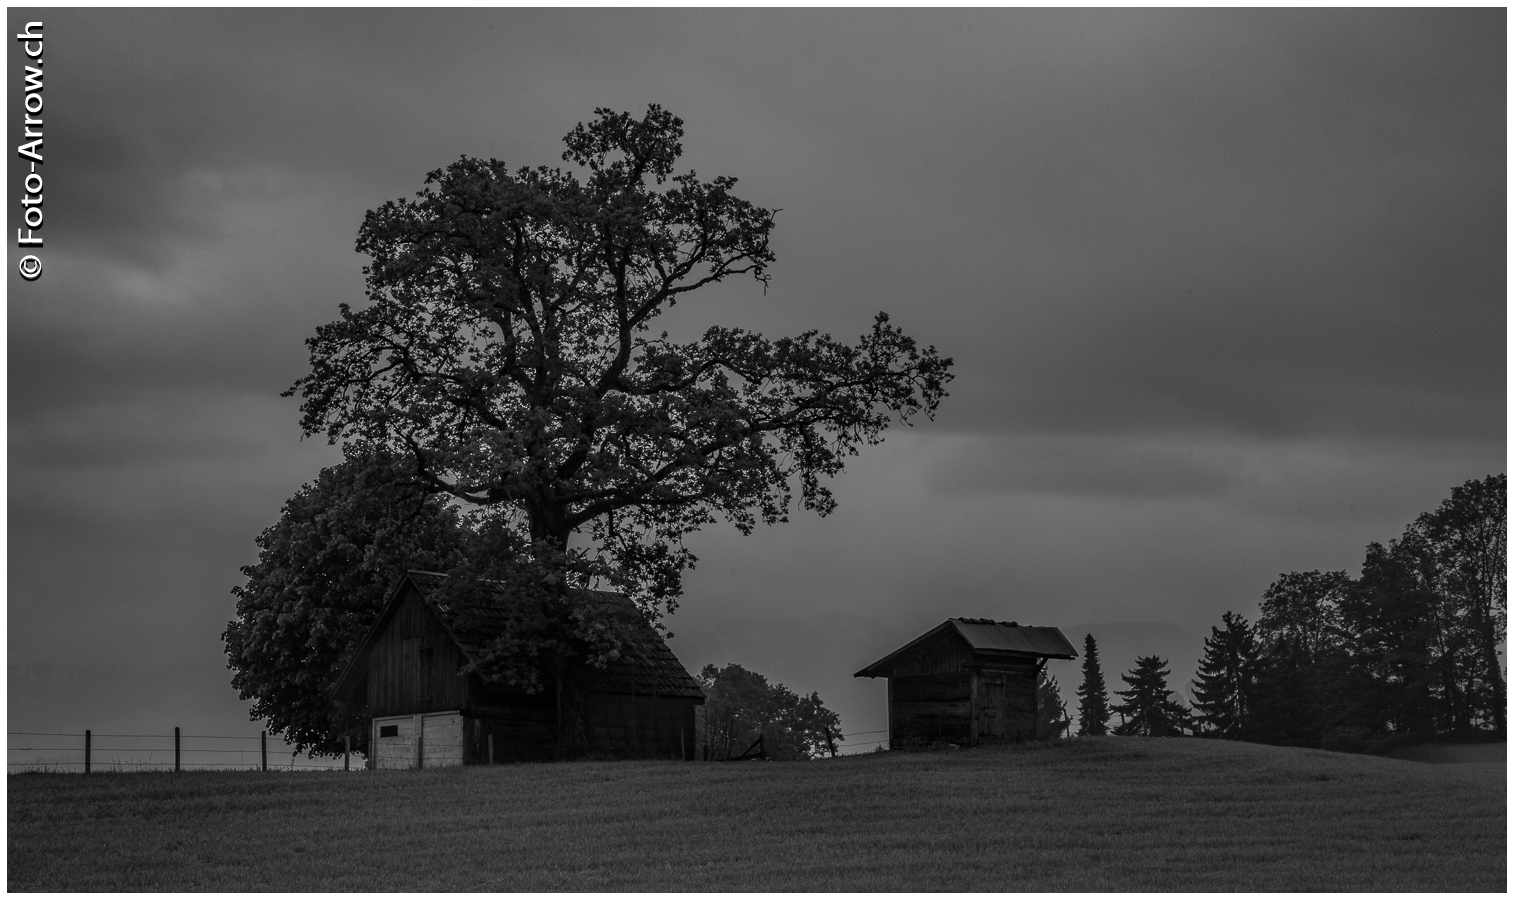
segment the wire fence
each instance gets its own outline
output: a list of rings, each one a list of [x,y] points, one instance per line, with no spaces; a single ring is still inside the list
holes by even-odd
[[[266,732],[255,735],[186,734],[176,727],[173,733],[110,733],[8,732],[8,773],[44,772],[64,773],[209,770],[238,770],[275,771],[363,769],[365,760],[355,751],[349,758],[300,760],[297,752],[276,736],[271,743]]]
[[[186,734],[177,729],[172,733],[8,732],[8,773],[43,772],[68,773],[150,771],[227,770],[235,771],[360,770],[367,768],[368,758],[355,750],[348,758],[299,760],[299,753],[276,737],[271,745],[266,731],[257,735]],[[387,754],[382,749],[374,762],[379,769],[413,767],[415,749],[395,749]],[[881,736],[877,738],[836,743],[835,748],[889,747],[888,729],[851,733],[846,737]]]

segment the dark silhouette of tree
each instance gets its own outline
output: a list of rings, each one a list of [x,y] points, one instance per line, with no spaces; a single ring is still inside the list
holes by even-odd
[[[825,707],[817,692],[803,697],[781,684],[772,684],[762,675],[733,663],[720,669],[708,663],[696,677],[707,694],[706,703],[697,709],[699,741],[702,747],[709,748],[712,759],[724,760],[741,754],[761,735],[766,756],[775,760],[804,760],[829,755],[832,748],[842,740],[838,715]]]
[[[1254,630],[1261,660],[1255,684],[1253,723],[1261,742],[1319,747],[1328,727],[1325,707],[1337,689],[1326,677],[1328,673],[1343,673],[1346,637],[1341,624],[1341,603],[1354,582],[1343,572],[1308,572],[1283,573],[1263,594],[1260,616]]]
[[[636,598],[651,618],[672,607],[692,558],[684,536],[722,516],[744,531],[785,520],[797,485],[801,506],[825,516],[836,504],[825,484],[862,445],[877,443],[890,421],[933,414],[950,379],[951,360],[918,346],[881,313],[855,346],[812,331],[778,340],[715,325],[694,341],[680,342],[650,331],[655,318],[702,287],[743,276],[768,284],[774,213],[735,196],[733,178],[676,174],[683,121],[653,104],[641,119],[604,109],[566,135],[563,159],[588,174],[545,167],[510,170],[502,161],[464,158],[429,174],[418,197],[387,202],[364,217],[356,248],[369,256],[366,307],[348,308],[308,340],[312,372],[299,380],[305,434],[325,433],[332,442],[364,440],[404,455],[426,485],[479,506],[520,534],[522,554],[560,575],[561,590],[599,580]],[[585,546],[569,551],[569,537],[582,532]]]
[[[456,509],[445,505],[446,498],[412,477],[405,466],[384,451],[364,453],[355,447],[345,462],[322,470],[313,484],[305,485],[285,504],[279,521],[258,535],[259,562],[241,568],[247,583],[232,590],[237,598],[236,615],[222,634],[234,686],[243,700],[252,700],[251,718],[268,720],[269,732],[280,733],[298,749],[320,754],[342,753],[342,735],[351,734],[360,747],[366,734],[356,712],[337,708],[326,692],[373,621],[389,590],[407,569],[445,570],[460,560],[470,536]]]
[[[1498,659],[1498,644],[1504,641],[1507,616],[1507,552],[1504,474],[1464,482],[1433,512],[1420,515],[1397,540],[1369,544],[1358,580],[1339,572],[1284,573],[1265,591],[1254,633],[1258,650],[1250,725],[1240,732],[1262,742],[1359,751],[1373,739],[1390,733],[1427,735],[1481,728],[1506,729],[1506,683]],[[1211,641],[1196,692],[1202,718],[1208,725],[1212,698],[1225,695],[1228,682],[1204,675],[1213,670]]]
[[[1421,516],[1413,526],[1432,547],[1437,564],[1434,588],[1450,602],[1450,613],[1462,621],[1471,634],[1476,666],[1464,667],[1473,676],[1467,689],[1468,702],[1501,733],[1506,732],[1506,686],[1498,658],[1498,645],[1504,642],[1507,617],[1507,559],[1506,476],[1502,473],[1471,481],[1452,489],[1452,495],[1435,511]]]
[[[1084,645],[1084,660],[1082,666],[1083,679],[1077,691],[1080,722],[1077,735],[1106,735],[1108,721],[1111,714],[1108,695],[1100,664],[1096,642],[1092,634],[1086,634]]]
[[[1374,542],[1368,546],[1361,576],[1340,602],[1349,655],[1369,677],[1372,698],[1364,714],[1380,728],[1394,733],[1432,735],[1436,730],[1437,695],[1444,687],[1436,655],[1439,598],[1433,587],[1435,565],[1429,545],[1412,531],[1387,546]]]
[[[1228,611],[1222,617],[1223,628],[1212,627],[1211,634],[1205,641],[1204,656],[1197,669],[1194,690],[1194,708],[1196,716],[1206,735],[1235,740],[1248,737],[1252,719],[1254,686],[1257,663],[1257,650],[1250,626],[1243,617]]]
[[[1038,671],[1038,676],[1035,693],[1036,709],[1035,735],[1038,740],[1047,740],[1063,734],[1070,722],[1065,704],[1061,698],[1059,686],[1055,677],[1048,674],[1044,669]]]
[[[1124,723],[1115,729],[1115,734],[1161,737],[1182,735],[1189,724],[1189,712],[1182,704],[1172,699],[1172,694],[1167,684],[1167,662],[1153,655],[1139,657],[1133,670],[1121,676],[1130,688],[1117,692],[1123,699],[1123,703],[1114,706],[1114,710],[1124,715]]]

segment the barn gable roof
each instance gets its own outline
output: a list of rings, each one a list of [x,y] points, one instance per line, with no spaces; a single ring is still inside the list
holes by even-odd
[[[704,699],[704,692],[628,597],[612,592],[585,590],[585,599],[599,608],[596,615],[622,623],[631,637],[629,654],[608,663],[604,668],[586,667],[584,689],[591,691]],[[407,593],[406,586],[413,586],[423,603],[434,614],[470,664],[481,659],[489,642],[501,633],[509,621],[508,599],[500,592],[479,592],[466,604],[443,602],[436,595],[447,577],[441,573],[410,570],[391,591],[378,617],[332,689],[334,697],[352,694],[361,680],[369,652]],[[481,675],[486,683],[501,684],[501,678]]]
[[[1002,622],[989,619],[953,618],[936,627],[881,659],[856,673],[855,677],[877,677],[890,675],[894,661],[947,632],[961,638],[974,652],[1018,654],[1046,658],[1074,659],[1079,655],[1057,627],[1027,626],[1012,622]]]

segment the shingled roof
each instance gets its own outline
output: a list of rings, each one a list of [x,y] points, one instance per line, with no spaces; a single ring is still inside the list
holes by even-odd
[[[1014,622],[1005,622],[989,619],[953,618],[858,672],[855,677],[876,677],[889,675],[889,664],[902,655],[948,630],[954,631],[976,652],[1021,654],[1045,658],[1074,659],[1078,654],[1058,628],[1041,626],[1024,626]]]
[[[583,590],[582,599],[597,607],[596,616],[619,621],[629,639],[628,653],[600,668],[587,665],[583,671],[584,688],[591,691],[704,699],[703,691],[638,609],[626,596],[612,592]],[[440,601],[438,591],[448,578],[444,574],[412,570],[395,587],[371,629],[332,690],[340,694],[348,681],[356,677],[374,641],[388,620],[391,608],[401,601],[406,583],[414,586],[421,599],[436,616],[470,664],[481,660],[488,643],[500,634],[509,622],[509,599],[502,592],[473,592],[466,603]],[[481,674],[484,681],[499,684],[503,679]]]

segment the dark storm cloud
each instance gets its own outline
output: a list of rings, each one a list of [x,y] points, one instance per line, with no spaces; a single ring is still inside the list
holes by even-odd
[[[24,10],[8,18],[47,21],[46,276],[9,285],[10,653],[13,660],[202,660],[232,612],[229,589],[283,500],[336,456],[321,440],[299,442],[297,403],[276,396],[305,370],[304,337],[363,293],[354,236],[365,210],[419,189],[425,172],[466,154],[557,166],[561,135],[599,106],[636,110],[658,101],[686,119],[685,166],[741,178],[738,194],[779,212],[773,285],[724,284],[666,317],[676,335],[728,323],[779,335],[816,327],[850,339],[882,308],[912,335],[956,358],[958,378],[935,423],[893,432],[835,483],[842,509],[742,538],[726,527],[706,529],[691,542],[702,561],[672,626],[687,664],[740,662],[831,700],[860,729],[881,691],[849,673],[948,615],[982,615],[1059,624],[1173,621],[1166,634],[1202,634],[1225,608],[1245,611],[1280,570],[1354,568],[1367,540],[1386,540],[1455,485],[1504,466],[1505,14],[1500,10],[871,11],[373,10]]]

